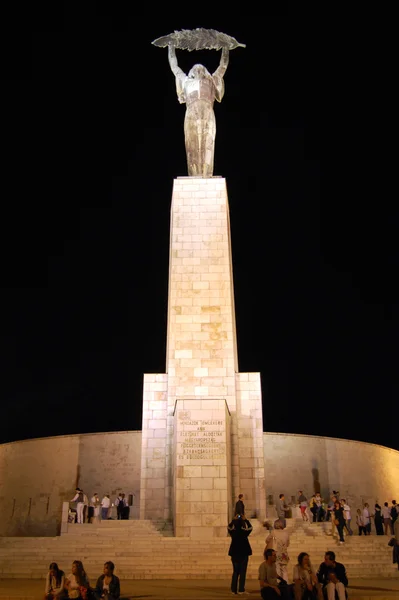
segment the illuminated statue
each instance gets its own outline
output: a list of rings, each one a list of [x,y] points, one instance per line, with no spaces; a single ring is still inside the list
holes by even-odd
[[[177,96],[180,103],[186,103],[186,111],[184,125],[185,143],[189,176],[211,177],[213,173],[215,139],[216,135],[216,122],[213,107],[215,99],[220,103],[224,94],[224,83],[223,78],[229,62],[229,50],[241,45],[233,38],[214,30],[198,29],[193,31],[185,30],[156,40],[152,43],[158,46],[168,47],[168,55],[170,67],[176,79]],[[192,50],[197,49],[222,49],[220,63],[216,71],[211,75],[203,65],[198,64],[194,65],[187,76],[178,65],[175,48]]]

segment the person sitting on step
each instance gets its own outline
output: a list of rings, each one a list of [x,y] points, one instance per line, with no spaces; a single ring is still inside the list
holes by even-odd
[[[68,598],[71,599],[88,600],[90,592],[90,587],[89,580],[83,566],[82,562],[79,560],[75,560],[72,564],[71,574],[68,575],[65,581],[65,587],[68,593]]]
[[[292,596],[292,586],[291,586],[277,574],[276,563],[277,556],[275,550],[271,549],[266,549],[264,552],[264,560],[259,567],[258,576],[262,600],[289,600]]]
[[[64,597],[66,597],[65,582],[65,576],[64,571],[60,570],[56,562],[52,562],[49,566],[49,570],[47,574],[45,586],[45,600],[59,600]]]
[[[317,576],[311,565],[309,554],[302,552],[298,556],[298,562],[294,569],[293,575],[295,600],[323,600],[321,585],[318,581]]]
[[[120,581],[118,577],[114,573],[115,564],[111,561],[107,561],[104,565],[103,573],[98,579],[94,590],[94,594],[95,600],[99,600],[103,599],[108,600],[118,600],[120,596]]]
[[[326,551],[324,561],[320,566],[317,575],[319,583],[322,585],[324,596],[329,600],[335,600],[336,596],[338,596],[338,600],[346,600],[347,596],[346,589],[348,585],[348,580],[345,567],[342,563],[336,562],[335,557],[335,553],[332,551]]]

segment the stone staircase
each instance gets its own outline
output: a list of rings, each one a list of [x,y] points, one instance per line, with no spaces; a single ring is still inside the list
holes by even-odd
[[[102,571],[104,562],[111,559],[116,565],[116,574],[122,579],[205,579],[212,580],[231,578],[231,563],[228,557],[229,538],[196,540],[172,537],[171,525],[142,520],[114,521],[110,520],[91,525],[68,525],[68,532],[58,537],[22,538],[0,538],[0,578],[40,579],[45,576],[50,562],[55,561],[69,574],[72,561],[78,559],[82,561],[89,576],[93,582]],[[389,537],[385,536],[347,536],[345,545],[339,545],[336,539],[332,538],[329,523],[306,524],[300,519],[289,519],[286,526],[290,532],[290,558],[289,573],[291,573],[298,554],[302,551],[309,552],[313,565],[317,566],[323,561],[325,550],[334,550],[339,561],[345,564],[349,578],[399,578],[397,566],[392,564],[392,549],[387,545]],[[248,566],[248,579],[257,579],[258,566],[261,562],[267,533],[260,523],[253,520],[254,530],[250,538],[253,554]]]

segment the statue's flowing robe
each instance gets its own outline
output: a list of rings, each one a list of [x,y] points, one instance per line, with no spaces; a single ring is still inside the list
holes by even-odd
[[[224,94],[224,80],[218,73],[218,69],[212,76],[207,72],[204,77],[198,78],[187,76],[179,69],[176,78],[177,95],[180,103],[186,103],[186,111],[184,127],[188,172],[189,176],[196,176],[211,177],[213,173],[214,151],[216,132],[216,122],[213,108],[214,100],[221,102]]]

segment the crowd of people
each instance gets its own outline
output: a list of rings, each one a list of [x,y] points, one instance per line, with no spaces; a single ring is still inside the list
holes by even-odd
[[[130,508],[125,493],[120,492],[112,505],[109,493],[104,495],[101,501],[96,491],[93,495],[90,500],[82,489],[77,486],[74,497],[69,501],[76,504],[75,512],[71,513],[71,520],[75,521],[79,524],[87,523],[93,523],[100,520],[106,520],[110,518],[112,506],[116,506],[118,520],[125,519],[129,519]]]
[[[344,543],[344,530],[349,535],[354,535],[351,524],[352,520],[352,513],[351,508],[346,499],[339,496],[339,491],[333,491],[330,497],[330,501],[326,504],[319,493],[313,494],[309,502],[302,490],[298,492],[298,502],[303,520],[312,522],[331,521],[332,530],[332,534],[335,535],[335,528],[338,533],[340,543]],[[399,513],[399,508],[395,500],[392,500],[390,507],[387,501],[382,508],[377,502],[373,512],[367,502],[363,504],[362,508],[357,508],[356,513],[356,523],[359,535],[370,535],[372,532],[372,522],[374,522],[376,535],[394,535],[394,529]],[[276,506],[277,514],[279,515],[280,500]],[[309,510],[313,518],[311,519],[308,510]]]
[[[72,564],[71,573],[66,576],[64,572],[59,568],[57,563],[53,562],[50,564],[46,579],[44,600],[119,600],[120,594],[120,582],[118,577],[114,574],[115,564],[111,561],[105,562],[103,572],[97,579],[95,587],[90,587],[90,582],[83,565],[80,560],[75,560]]]

